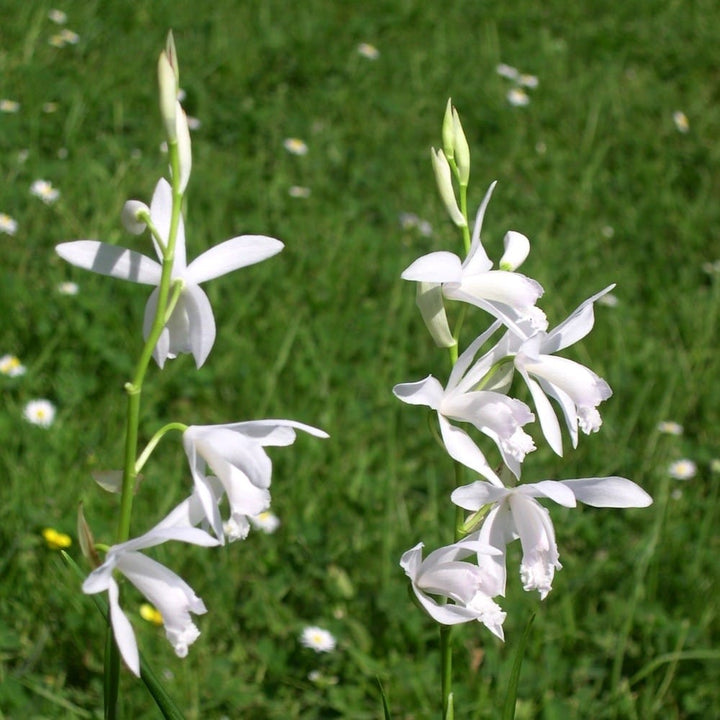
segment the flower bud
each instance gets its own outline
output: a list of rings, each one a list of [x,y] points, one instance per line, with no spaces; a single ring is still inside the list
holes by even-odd
[[[177,139],[176,128],[176,117],[178,82],[177,77],[165,50],[160,55],[158,63],[158,77],[160,100],[160,107],[161,115],[165,128],[167,139],[171,142]]]
[[[169,31],[167,36],[165,53],[174,73],[176,82],[176,95],[179,88],[179,66],[177,54],[172,31]]]
[[[419,282],[417,288],[416,303],[421,313],[423,319],[434,341],[438,347],[452,347],[457,344],[451,333],[445,310],[441,284],[426,282]]]
[[[141,234],[145,229],[147,225],[146,220],[149,216],[149,207],[140,201],[130,200],[125,203],[121,212],[121,220],[123,225],[128,232],[135,235]]]
[[[176,133],[178,145],[179,165],[179,192],[184,193],[188,183],[191,171],[192,160],[191,155],[191,145],[190,134],[186,114],[176,100],[177,109],[176,116]]]
[[[452,183],[451,170],[447,159],[443,151],[431,148],[431,157],[434,171],[439,191],[442,199],[453,221],[457,226],[462,227],[467,225],[466,221],[459,208],[456,200]]]
[[[470,155],[468,143],[460,122],[459,116],[455,108],[452,109],[453,132],[453,141],[455,160],[458,169],[459,181],[461,185],[468,186],[470,171]]]
[[[505,251],[499,262],[499,267],[501,270],[514,271],[522,264],[529,254],[530,246],[528,238],[524,235],[515,231],[508,231],[504,238],[504,243]]]
[[[443,148],[447,159],[451,161],[454,157],[454,131],[453,110],[450,98],[448,100],[443,120],[442,129],[442,134]]]
[[[93,568],[97,568],[101,564],[100,559],[96,550],[94,538],[91,530],[84,516],[83,506],[82,502],[78,505],[77,526],[78,541],[83,555],[89,562]]]

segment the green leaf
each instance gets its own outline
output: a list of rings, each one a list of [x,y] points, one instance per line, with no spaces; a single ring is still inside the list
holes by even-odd
[[[517,648],[510,676],[502,714],[502,720],[514,720],[517,695],[517,688],[525,650],[530,633],[531,627],[535,618],[535,612],[532,612]]]

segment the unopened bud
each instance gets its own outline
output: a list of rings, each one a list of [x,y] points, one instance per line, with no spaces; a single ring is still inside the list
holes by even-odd
[[[461,185],[468,186],[470,171],[470,153],[468,143],[461,124],[457,111],[454,107],[452,110],[453,130],[453,140],[455,160],[458,169],[459,181]]]
[[[500,270],[514,271],[522,264],[529,254],[530,246],[528,238],[524,235],[515,231],[508,231],[504,238],[504,245],[505,251],[499,263]]]
[[[177,101],[176,124],[176,133],[178,145],[179,167],[179,192],[184,193],[190,177],[192,163],[190,134],[186,114]]]
[[[140,201],[130,200],[124,204],[121,214],[121,220],[123,225],[128,232],[135,235],[141,234],[145,229],[147,225],[146,219],[149,217],[149,207]]]
[[[158,65],[158,77],[160,100],[160,107],[161,115],[165,128],[166,135],[169,143],[177,139],[176,125],[177,93],[178,87],[176,75],[165,51],[160,54]]]
[[[92,567],[96,568],[100,566],[101,562],[96,550],[94,538],[91,530],[84,516],[83,505],[81,502],[78,507],[77,526],[78,541],[83,555],[89,562]]]
[[[180,79],[178,58],[174,41],[174,37],[171,29],[168,33],[166,41],[166,48],[165,53],[174,73],[176,82],[176,94],[178,92]]]
[[[442,134],[443,148],[447,159],[452,160],[454,157],[454,133],[453,110],[450,98],[448,100],[443,120],[442,129]]]
[[[431,148],[431,157],[437,184],[441,197],[452,220],[457,226],[462,227],[467,225],[466,221],[458,206],[453,187],[450,167],[447,159],[443,151]]]

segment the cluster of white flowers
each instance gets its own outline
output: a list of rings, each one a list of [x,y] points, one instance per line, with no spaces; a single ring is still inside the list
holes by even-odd
[[[597,431],[602,421],[597,407],[612,394],[607,382],[585,366],[558,354],[587,335],[594,325],[594,303],[613,289],[612,284],[584,301],[562,322],[550,330],[545,314],[535,304],[544,291],[538,282],[515,271],[527,258],[531,244],[523,234],[511,230],[505,236],[505,251],[496,270],[484,250],[481,238],[482,223],[495,183],[491,185],[479,207],[471,237],[464,208],[469,174],[469,149],[456,111],[449,101],[443,125],[443,149],[431,151],[439,191],[449,214],[466,239],[465,259],[446,251],[433,252],[414,261],[401,276],[418,284],[417,302],[426,325],[437,345],[449,348],[455,363],[445,384],[431,375],[420,381],[395,385],[394,394],[405,403],[427,406],[436,412],[445,450],[456,461],[479,475],[478,479],[451,492],[452,503],[471,513],[462,528],[462,537],[453,544],[431,552],[423,561],[421,542],[403,555],[401,563],[421,604],[436,621],[448,625],[476,619],[502,639],[504,614],[493,598],[506,593],[506,545],[519,537],[522,546],[521,579],[525,590],[538,590],[542,599],[550,592],[555,571],[561,567],[552,520],[538,499],[545,498],[570,508],[579,501],[596,507],[645,507],[653,501],[648,494],[629,479],[613,476],[520,484],[521,469],[527,455],[536,449],[532,437],[523,429],[537,417],[543,436],[555,453],[563,454],[561,423],[565,425],[573,447],[577,445],[580,431],[587,434]],[[458,339],[451,331],[444,300],[449,299],[477,307],[492,315],[492,323],[458,356]],[[492,440],[502,462],[499,471],[462,425],[464,422]],[[515,374],[526,384],[535,412],[524,402],[510,395]],[[486,348],[496,334],[501,334],[493,346]],[[452,176],[459,186],[459,204]]]
[[[269,512],[272,463],[264,448],[293,444],[297,429],[320,438],[329,437],[320,429],[291,420],[273,419],[204,426],[171,423],[156,433],[158,440],[168,429],[181,429],[193,484],[193,493],[144,535],[109,546],[104,562],[93,570],[82,586],[86,594],[108,591],[112,629],[122,657],[133,673],[140,675],[139,653],[133,629],[119,602],[119,587],[113,572],[122,573],[161,614],[167,637],[181,658],[200,633],[190,615],[206,613],[205,605],[186,582],[166,567],[141,552],[171,540],[209,547],[246,538],[251,524],[272,533],[280,522]],[[138,235],[149,229],[158,261],[136,251],[93,240],[80,240],[57,245],[56,252],[71,264],[96,273],[153,287],[145,308],[144,329],[145,341],[162,326],[152,354],[159,367],[182,353],[191,353],[198,368],[207,360],[217,333],[211,305],[200,283],[272,257],[284,248],[279,240],[261,235],[244,235],[224,241],[188,263],[182,208],[184,193],[191,171],[191,150],[187,119],[178,99],[179,75],[172,35],[159,61],[161,110],[167,136],[177,162],[171,164],[171,183],[162,177],[157,183],[150,206],[132,199],[123,207],[122,218],[126,230]],[[137,474],[157,442],[151,441],[133,470]],[[229,510],[224,519],[220,507],[225,499]],[[128,383],[128,393],[139,393],[139,389]],[[161,287],[169,297],[161,298]]]

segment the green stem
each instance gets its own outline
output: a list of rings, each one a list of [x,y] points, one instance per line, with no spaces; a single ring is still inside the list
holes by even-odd
[[[442,715],[443,720],[446,718],[452,692],[452,634],[453,626],[444,625],[440,625],[441,668]]]
[[[155,448],[164,435],[169,431],[176,430],[183,432],[187,429],[188,426],[182,423],[176,422],[168,423],[156,432],[148,443],[143,451],[138,458],[135,464],[135,473],[138,474],[140,472]]]
[[[462,228],[463,240],[466,255],[469,253],[471,241],[467,208],[467,184],[460,184],[460,209],[462,214],[465,218],[466,222],[465,226]]]
[[[167,320],[168,299],[170,294],[175,246],[183,196],[176,183],[179,176],[179,158],[177,142],[169,142],[168,147],[172,179],[172,204],[171,219],[167,246],[160,245],[163,256],[161,277],[158,289],[158,303],[153,323],[136,365],[131,381],[125,384],[125,388],[128,398],[125,437],[123,477],[118,522],[115,538],[117,545],[129,539],[133,498],[137,475],[136,463],[142,386],[153,351]],[[117,706],[120,664],[118,647],[114,641],[109,640],[105,658],[104,676],[105,688],[105,716],[107,720],[114,720],[117,716]],[[108,632],[112,637],[112,629],[108,623]],[[153,226],[151,232],[157,232]]]

